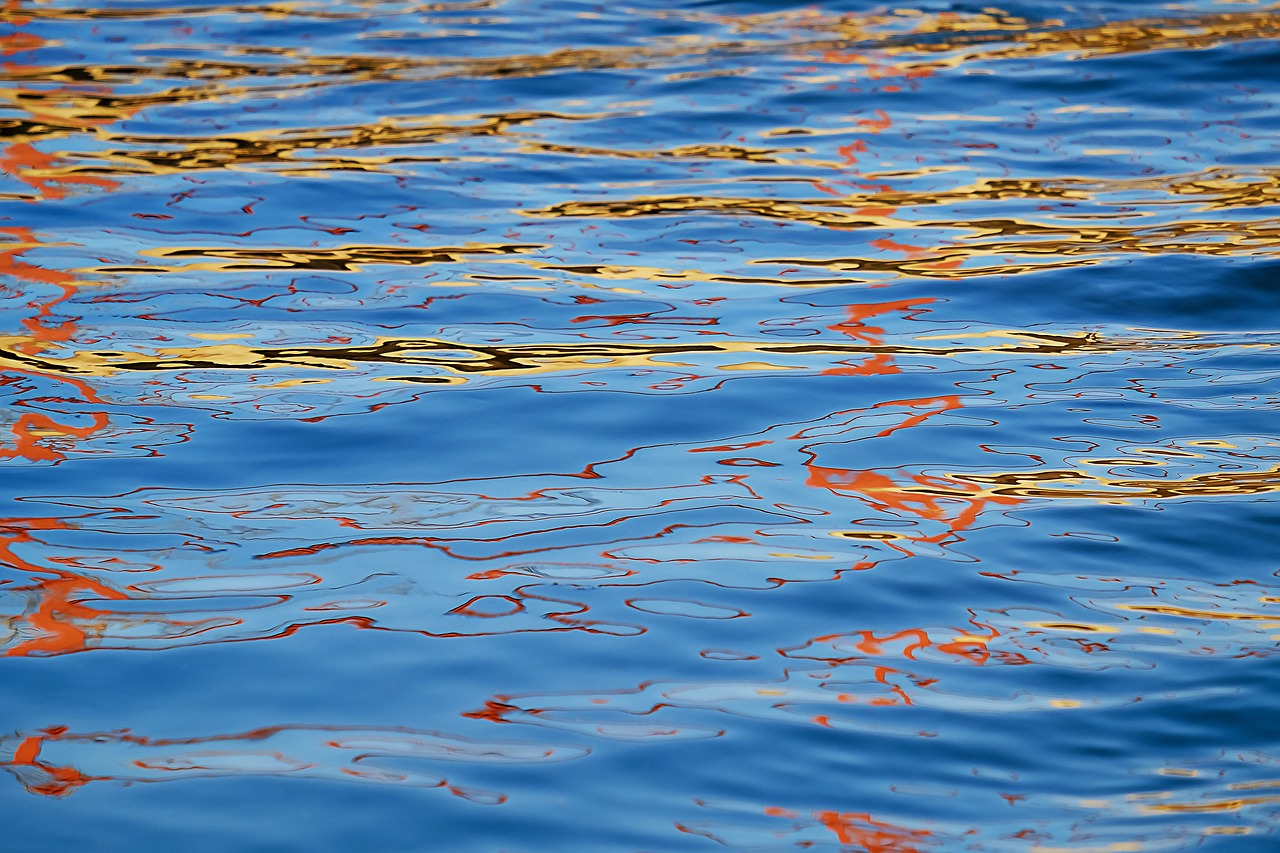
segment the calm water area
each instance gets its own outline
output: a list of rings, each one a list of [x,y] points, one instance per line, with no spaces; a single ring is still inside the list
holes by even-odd
[[[784,851],[1051,853],[1280,850],[1280,6],[1246,0],[980,3],[720,0],[245,0],[6,1],[0,17],[0,850],[546,852]]]

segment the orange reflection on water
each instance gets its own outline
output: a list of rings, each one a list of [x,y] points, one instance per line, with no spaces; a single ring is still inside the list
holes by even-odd
[[[272,726],[239,733],[187,738],[152,738],[123,731],[74,733],[64,726],[50,727],[35,734],[0,737],[0,767],[12,774],[29,793],[61,798],[90,782],[157,782],[229,776],[280,776],[381,783],[444,789],[455,795],[482,804],[499,804],[507,800],[503,793],[458,785],[433,770],[442,763],[456,767],[460,763],[538,764],[571,760],[588,754],[586,749],[525,742],[479,742],[442,732],[395,727]]]
[[[21,260],[23,254],[42,243],[31,228],[24,227],[0,226],[0,234],[14,241],[0,244],[0,275],[35,284],[44,284],[56,286],[60,292],[54,299],[35,298],[25,306],[36,310],[35,315],[22,319],[22,325],[31,333],[32,341],[15,343],[14,350],[28,354],[39,352],[43,344],[65,341],[71,338],[75,330],[75,321],[71,319],[52,320],[52,309],[72,296],[76,291],[77,279],[69,273],[44,268]]]
[[[34,580],[33,585],[10,590],[28,593],[36,599],[34,609],[18,617],[17,631],[35,634],[4,651],[5,656],[52,655],[83,651],[89,648],[94,629],[103,625],[107,613],[78,602],[84,598],[126,599],[124,594],[90,578],[70,573],[64,573],[52,579]]]
[[[913,91],[918,91],[920,79],[931,77],[934,73],[934,69],[916,62],[891,62],[887,56],[841,50],[825,50],[820,53],[823,63],[842,65],[856,65],[860,76],[869,81],[877,82],[884,81],[878,88],[883,92],[896,93],[903,91],[902,81]],[[884,119],[884,127],[889,126],[888,120]],[[861,91],[857,87],[852,91]],[[857,81],[852,77],[851,82]]]
[[[24,87],[16,80],[13,89],[0,87],[0,97],[11,108],[26,114],[40,127],[33,127],[28,135],[19,135],[0,150],[0,168],[35,189],[44,200],[65,199],[70,187],[89,186],[111,190],[120,187],[119,182],[107,178],[54,172],[61,158],[38,150],[32,142],[58,135],[65,130],[86,130],[107,125],[133,114],[136,110],[121,109],[117,114],[98,115],[77,108],[77,103],[88,95],[111,96],[112,90],[106,87]],[[38,50],[53,45],[50,41],[32,33],[14,32],[0,37],[0,52],[7,56]],[[13,14],[20,8],[20,3],[9,3],[5,9],[5,23],[19,27],[28,23],[28,18]],[[3,66],[7,73],[39,71],[39,67],[7,61]]]
[[[765,807],[764,815],[803,821],[811,819],[833,833],[841,845],[860,847],[866,853],[918,853],[922,849],[917,845],[932,837],[932,833],[925,830],[912,829],[876,819],[867,813],[840,812],[833,810],[814,810],[809,819],[801,818],[797,812],[779,807]]]
[[[108,504],[96,500],[68,505],[110,509],[114,528],[146,528],[158,510],[212,530],[225,529],[220,514],[257,527],[261,551],[254,560],[299,561],[297,574],[209,575],[200,555],[192,577],[168,577],[115,588],[93,574],[66,572],[67,557],[47,556],[46,566],[9,562],[33,578],[9,589],[34,601],[15,619],[27,633],[9,654],[59,654],[90,648],[152,648],[290,637],[306,626],[338,624],[438,638],[562,631],[615,635],[645,633],[647,626],[591,620],[587,614],[605,587],[649,587],[680,579],[685,564],[722,559],[742,566],[729,587],[771,589],[791,580],[837,580],[844,571],[870,569],[883,561],[958,542],[985,512],[1018,504],[1019,498],[990,494],[960,481],[893,470],[861,470],[817,465],[823,448],[914,428],[962,407],[958,394],[882,403],[703,446],[641,446],[573,473],[375,488],[282,487],[231,494],[150,495]],[[874,509],[877,518],[856,521],[865,529],[831,530],[828,511],[800,523],[774,493],[785,482],[776,471],[798,456],[807,460],[808,485]],[[426,606],[396,586],[400,571],[368,576],[365,555],[411,566],[427,555],[442,571],[435,582],[444,607]],[[696,452],[702,471],[733,465],[735,473],[707,473],[685,484],[627,483],[639,459]],[[718,619],[746,613],[742,608],[722,608],[685,594],[620,600],[633,611]],[[848,308],[854,319],[913,309],[916,302],[893,302]],[[844,325],[848,335],[874,341],[879,329],[857,319]],[[750,535],[713,532],[719,524],[768,524]],[[714,507],[737,513],[735,520],[702,521]],[[809,541],[773,545],[772,536],[798,536]],[[174,612],[202,613],[189,621],[172,618]],[[32,536],[18,518],[15,537]],[[584,581],[583,593],[558,581]],[[889,668],[877,680],[892,689]],[[943,655],[959,650],[939,641]],[[111,601],[137,601],[111,610]],[[611,478],[611,488],[588,483]],[[870,634],[862,642],[889,641]],[[313,573],[323,563],[325,578]]]
[[[862,630],[816,637],[800,646],[778,650],[784,657],[794,660],[813,660],[834,666],[854,665],[869,666],[875,683],[888,690],[892,696],[878,695],[868,699],[867,704],[874,707],[916,704],[901,683],[905,680],[917,687],[930,687],[937,678],[924,678],[876,660],[888,657],[899,658],[903,661],[916,661],[922,653],[931,653],[932,658],[983,666],[994,659],[1001,664],[1025,664],[1031,661],[1018,652],[990,650],[989,644],[1003,635],[995,626],[981,623],[975,618],[971,621],[972,630],[911,627],[893,632]],[[837,701],[844,703],[858,703],[859,697],[848,686],[842,685]],[[812,720],[822,725],[831,725],[826,717],[820,715]]]
[[[931,248],[899,243],[887,238],[872,240],[869,245],[882,250],[903,253],[908,261],[913,262],[913,268],[918,271],[923,270],[935,270],[941,272],[957,269],[963,264],[963,258],[948,258],[946,253],[948,247],[941,247]]]
[[[829,325],[828,329],[871,346],[885,346],[885,329],[867,324],[866,320],[896,311],[909,319],[926,310],[923,306],[936,302],[935,298],[920,298],[878,303],[862,303],[846,306],[846,320]],[[894,363],[892,352],[879,352],[858,366],[833,367],[822,371],[823,375],[857,375],[892,374],[902,372]]]
[[[13,773],[30,793],[57,797],[64,796],[94,779],[72,767],[59,767],[38,759],[46,740],[57,739],[67,731],[65,727],[49,728],[39,735],[25,737],[16,748],[7,764],[0,764]]]
[[[945,529],[935,534],[901,534],[902,538],[921,544],[942,544],[963,541],[961,532],[972,527],[984,513],[996,507],[1006,507],[1021,503],[1018,498],[993,494],[974,484],[923,474],[900,474],[898,478],[873,470],[855,470],[817,465],[814,451],[807,451],[811,457],[806,466],[808,477],[804,484],[840,495],[855,497],[876,512],[942,524]],[[874,435],[881,438],[900,430],[914,428],[937,416],[963,408],[959,395],[943,396],[877,403],[872,408],[903,407],[912,412],[899,423],[882,429]],[[894,543],[899,534],[880,535],[855,533],[844,534],[850,538],[882,538],[889,547],[911,554],[909,550]]]
[[[55,296],[36,295],[25,305],[35,313],[20,320],[30,337],[11,341],[12,352],[28,355],[38,354],[52,345],[70,340],[76,332],[76,318],[56,318],[52,309],[68,300],[76,293],[79,282],[70,273],[48,269],[22,260],[21,255],[43,243],[29,227],[0,227],[0,234],[14,242],[0,243],[0,275],[38,286],[51,285],[58,289]],[[61,462],[67,457],[57,444],[86,439],[106,428],[110,419],[104,411],[89,412],[89,423],[72,425],[39,411],[26,411],[16,417],[10,428],[13,439],[12,447],[0,446],[0,459],[22,458],[35,462]],[[67,377],[60,377],[55,381],[78,392],[79,398],[41,396],[39,402],[100,406],[104,404],[85,382]],[[45,377],[41,374],[10,367],[0,374],[0,385],[15,386],[24,391],[35,390],[27,385]],[[17,404],[31,406],[31,398]]]
[[[93,186],[105,189],[115,189],[120,186],[119,182],[110,179],[84,175],[64,174],[50,174],[62,158],[42,152],[27,142],[12,142],[0,151],[0,169],[13,175],[37,190],[43,199],[52,200],[66,198],[68,186]]]
[[[36,141],[61,134],[59,129],[88,130],[128,116],[95,116],[75,109],[74,102],[86,93],[84,87],[37,88],[15,82],[14,89],[0,88],[0,97],[15,109],[30,116],[33,123],[30,134],[17,133],[0,151],[0,168],[37,190],[44,200],[64,199],[72,186],[90,186],[111,190],[120,186],[115,180],[74,174],[52,173],[60,158],[35,148]],[[73,274],[36,265],[21,258],[26,252],[45,243],[32,228],[19,226],[0,226],[0,275],[36,286],[26,307],[34,312],[20,321],[30,337],[7,342],[12,352],[35,356],[53,345],[72,340],[77,330],[77,317],[58,318],[53,310],[72,298],[81,284]],[[0,460],[17,458],[55,464],[67,458],[61,445],[73,445],[105,430],[109,419],[104,411],[91,411],[88,423],[72,425],[42,412],[27,411],[17,417],[10,427],[14,446],[0,446]],[[31,33],[15,32],[0,38],[5,56],[37,50],[52,43]],[[74,389],[81,399],[72,400],[62,396],[40,398],[40,402],[100,406],[102,402],[88,385],[70,378],[58,380]],[[0,385],[22,386],[27,380],[43,377],[10,367],[0,378]],[[6,24],[22,27],[30,20],[21,13],[21,2],[11,2],[4,7]],[[31,67],[8,61],[4,67],[9,73]],[[63,99],[72,106],[50,110],[40,105],[61,103]],[[40,291],[50,285],[57,290],[52,296]],[[95,86],[95,92],[110,94],[110,90]],[[30,406],[30,399],[18,404]]]
[[[109,426],[109,417],[104,411],[89,412],[89,423],[82,425],[67,424],[41,412],[24,412],[18,416],[10,427],[13,443],[12,447],[0,445],[0,459],[22,458],[32,462],[60,463],[66,459],[64,448],[68,442],[73,443],[77,439],[88,439]],[[94,392],[83,382],[64,378],[63,382],[79,391],[82,399],[74,400],[65,397],[43,398],[43,402],[70,402],[82,404],[103,404]],[[11,370],[8,375],[0,374],[0,386],[21,384],[28,372]]]
[[[0,566],[30,574],[25,584],[6,582],[0,590],[27,606],[21,613],[0,614],[0,620],[6,622],[15,639],[4,652],[4,656],[45,656],[86,651],[105,635],[110,624],[134,621],[86,604],[85,600],[119,601],[129,598],[125,593],[91,577],[47,565],[38,565],[21,556],[16,549],[26,545],[44,545],[37,536],[38,532],[70,531],[75,528],[64,520],[53,518],[0,518]],[[72,557],[52,557],[53,562],[75,563]]]
[[[57,519],[0,519],[0,564],[41,575],[54,574],[52,578],[32,577],[30,586],[6,587],[6,592],[21,592],[34,599],[33,604],[26,612],[8,617],[12,630],[19,634],[28,633],[33,635],[6,649],[5,656],[25,656],[31,654],[52,654],[82,650],[87,647],[85,629],[73,623],[76,619],[92,621],[100,612],[71,600],[77,592],[89,592],[91,597],[122,598],[119,593],[93,581],[70,573],[35,565],[14,552],[15,546],[36,542],[33,531],[68,530],[69,526]]]

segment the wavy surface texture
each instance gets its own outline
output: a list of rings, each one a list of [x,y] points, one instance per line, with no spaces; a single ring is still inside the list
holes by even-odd
[[[0,12],[0,798],[5,851],[853,851],[857,853],[1273,850],[1280,842],[1280,549],[1280,6],[1261,0],[1084,0],[1081,4],[726,0],[280,0],[272,2],[5,0]]]

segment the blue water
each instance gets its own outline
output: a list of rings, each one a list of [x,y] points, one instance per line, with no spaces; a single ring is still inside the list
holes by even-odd
[[[1047,4],[662,2],[285,2],[253,5],[11,0],[0,13],[0,466],[0,763],[4,850],[201,851],[1083,851],[1274,850],[1280,819],[1279,528],[1280,168],[1276,164],[1280,7],[1253,2]]]

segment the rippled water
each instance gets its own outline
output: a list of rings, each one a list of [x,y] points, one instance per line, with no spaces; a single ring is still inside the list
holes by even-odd
[[[0,802],[6,850],[694,851],[698,850],[1009,851],[1272,850],[1280,821],[1278,491],[1280,487],[1280,160],[1280,7],[1254,2],[913,4],[506,0],[73,5],[69,0],[9,0],[0,14],[0,253],[3,516],[0,520]]]

